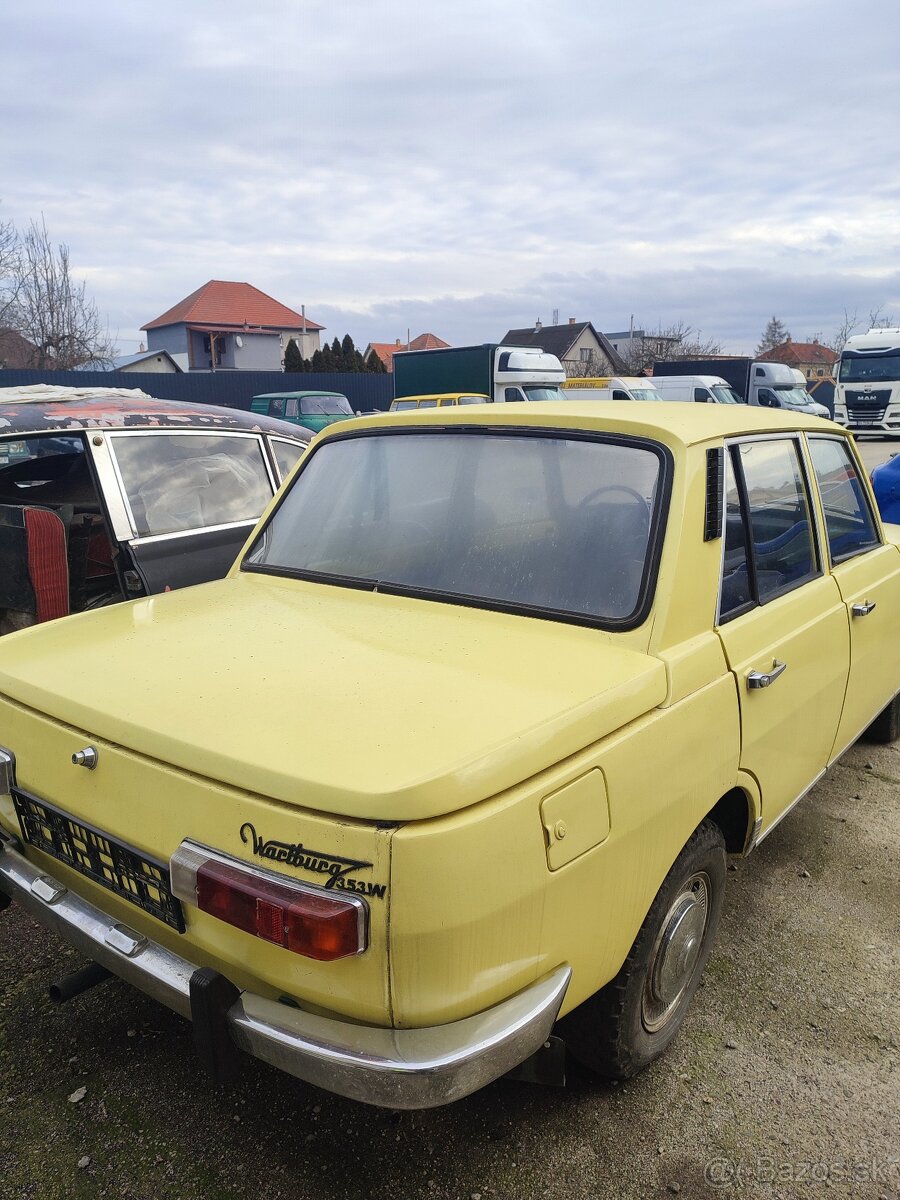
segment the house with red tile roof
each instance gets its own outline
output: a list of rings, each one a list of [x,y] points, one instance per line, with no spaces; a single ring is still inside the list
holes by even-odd
[[[409,341],[402,341],[398,338],[394,343],[369,343],[363,356],[367,362],[372,353],[381,360],[387,372],[392,374],[393,354],[400,351],[448,348],[450,344],[431,333],[424,333]]]
[[[183,370],[281,370],[288,341],[294,339],[304,357],[308,358],[320,347],[319,336],[323,327],[306,316],[305,311],[298,313],[246,282],[211,280],[143,327],[148,337],[148,351],[166,350]]]
[[[838,353],[821,343],[816,339],[809,343],[795,342],[789,337],[785,342],[765,352],[765,360],[783,363],[801,370],[808,381],[813,381],[832,378],[832,367],[839,357]]]

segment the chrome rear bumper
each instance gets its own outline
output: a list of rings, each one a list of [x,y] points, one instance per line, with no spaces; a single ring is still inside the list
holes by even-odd
[[[551,1033],[572,973],[565,964],[509,999],[481,1013],[449,1024],[422,1029],[393,1029],[364,1026],[314,1015],[248,992],[241,992],[224,1014],[230,1039],[243,1051],[323,1089],[367,1103],[397,1109],[432,1108],[461,1098],[513,1069],[541,1047]],[[119,923],[31,864],[7,835],[0,833],[0,888],[38,920],[91,959],[185,1017],[192,1017],[191,979],[198,966]]]

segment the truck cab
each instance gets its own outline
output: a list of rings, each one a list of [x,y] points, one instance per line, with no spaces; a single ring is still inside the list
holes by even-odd
[[[494,380],[494,400],[506,402],[556,400],[565,399],[565,394],[561,389],[566,381],[566,375],[558,358],[539,349],[506,347],[498,347],[495,361]]]
[[[900,328],[884,328],[849,337],[843,348],[836,368],[834,404],[834,420],[852,430],[900,434]]]

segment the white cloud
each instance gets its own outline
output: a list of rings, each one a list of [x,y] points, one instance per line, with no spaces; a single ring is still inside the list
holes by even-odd
[[[393,339],[417,321],[452,340],[482,340],[560,309],[610,329],[637,313],[647,323],[684,319],[736,346],[754,342],[773,311],[795,332],[834,329],[846,307],[891,306],[900,273],[900,178],[896,128],[900,83],[894,62],[900,14],[892,0],[862,0],[854,11],[854,37],[848,40],[846,7],[837,0],[687,0],[681,5],[648,0],[638,9],[528,0],[429,6],[407,0],[261,0],[245,11],[204,0],[130,4],[7,0],[0,54],[0,96],[4,112],[0,215],[23,223],[43,211],[53,238],[64,241],[127,348],[140,337],[139,327],[210,278],[244,278],[356,340]]]

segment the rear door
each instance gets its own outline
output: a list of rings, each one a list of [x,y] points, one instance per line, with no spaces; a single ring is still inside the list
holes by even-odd
[[[900,688],[900,554],[894,545],[883,543],[860,469],[845,438],[830,436],[808,436],[808,447],[822,507],[830,565],[846,609],[850,640],[850,672],[843,712],[831,756],[837,758],[859,735]]]
[[[155,427],[99,434],[92,438],[95,457],[118,539],[126,545],[142,586],[132,590],[153,593],[223,577],[277,486],[260,434],[254,432],[163,428]]]
[[[718,630],[739,695],[742,731],[741,767],[757,779],[762,793],[762,833],[766,833],[821,775],[829,760],[839,724],[849,667],[849,636],[845,606],[835,580],[826,574],[798,435],[743,439],[728,446],[726,457],[725,531],[718,620]]]

